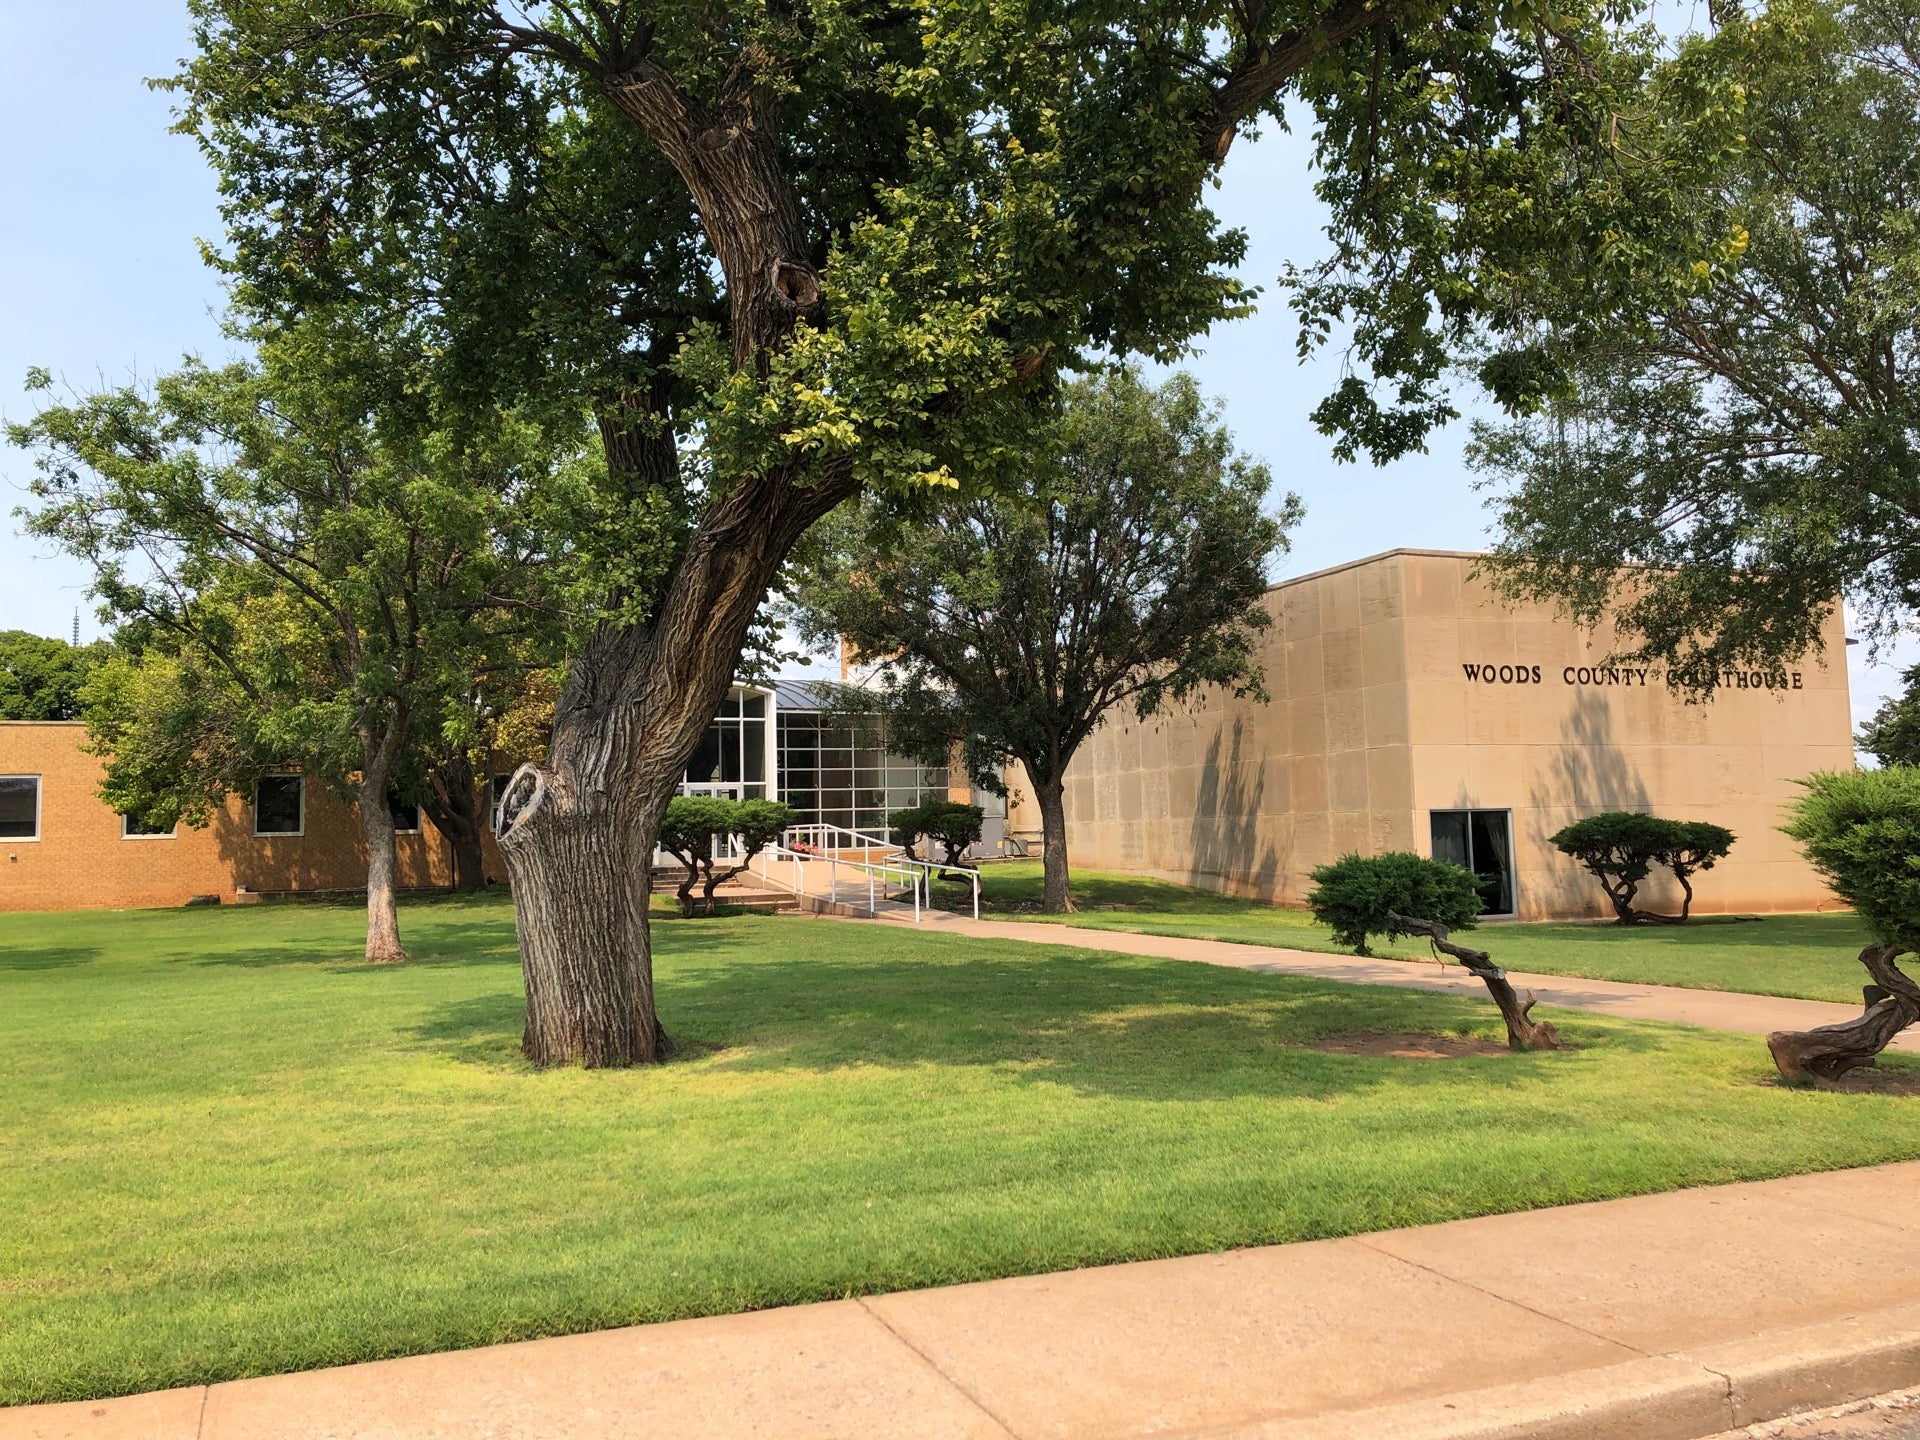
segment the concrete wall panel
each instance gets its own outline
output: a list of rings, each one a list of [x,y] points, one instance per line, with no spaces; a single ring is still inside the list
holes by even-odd
[[[1608,627],[1585,633],[1548,605],[1511,603],[1472,575],[1478,556],[1399,551],[1276,586],[1266,601],[1275,621],[1263,643],[1271,706],[1209,692],[1159,718],[1108,724],[1080,753],[1070,787],[1070,840],[1076,865],[1129,869],[1283,902],[1300,900],[1307,871],[1347,850],[1430,849],[1429,811],[1454,807],[1511,810],[1522,915],[1600,915],[1605,904],[1594,882],[1551,848],[1548,837],[1571,820],[1607,808],[1630,808],[1727,824],[1740,838],[1730,858],[1695,885],[1700,912],[1832,909],[1837,902],[1776,827],[1800,775],[1853,764],[1845,669],[1809,658],[1781,688],[1726,687],[1708,704],[1687,704],[1654,668],[1607,663],[1615,641]],[[1827,654],[1844,655],[1838,612],[1828,621]],[[1653,883],[1650,904],[1670,898]]]

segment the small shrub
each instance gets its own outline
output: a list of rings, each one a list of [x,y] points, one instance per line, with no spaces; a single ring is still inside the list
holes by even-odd
[[[1329,926],[1336,941],[1368,956],[1368,939],[1376,934],[1392,939],[1405,932],[1394,926],[1388,912],[1439,922],[1455,930],[1474,926],[1482,905],[1477,876],[1463,867],[1401,851],[1369,857],[1351,854],[1311,872],[1315,887],[1306,900],[1317,920]]]
[[[1695,872],[1711,870],[1718,859],[1726,857],[1735,841],[1735,834],[1725,827],[1702,821],[1673,821],[1673,841],[1659,858],[1674,874],[1684,893],[1680,920],[1689,917],[1693,894],[1691,879]]]

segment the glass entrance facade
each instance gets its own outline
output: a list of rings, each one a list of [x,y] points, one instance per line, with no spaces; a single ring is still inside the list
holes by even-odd
[[[685,794],[720,794],[735,799],[769,799],[768,792],[768,727],[772,696],[766,692],[734,687],[686,766],[682,790]]]
[[[799,824],[829,824],[878,836],[884,835],[888,812],[948,795],[949,769],[923,765],[887,750],[884,722],[877,716],[849,716],[826,708],[824,695],[809,683],[782,681],[770,691],[746,686],[734,688],[687,765],[682,793],[777,799],[794,807]]]
[[[1483,901],[1481,914],[1504,915],[1516,913],[1516,894],[1511,837],[1511,813],[1506,810],[1431,811],[1431,854],[1433,859],[1452,862],[1472,871],[1479,877]]]

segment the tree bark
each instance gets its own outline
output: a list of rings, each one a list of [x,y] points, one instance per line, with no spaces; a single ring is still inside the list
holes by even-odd
[[[481,778],[464,752],[437,764],[428,773],[428,795],[422,804],[432,822],[448,842],[452,859],[454,889],[458,891],[477,891],[486,885],[483,839],[486,809],[480,797]]]
[[[1049,914],[1070,913],[1074,908],[1071,897],[1066,825],[1064,815],[1064,781],[1056,775],[1047,781],[1034,780],[1037,801],[1041,812],[1043,845],[1043,880],[1042,911]]]
[[[1863,988],[1868,1008],[1859,1018],[1803,1032],[1772,1032],[1766,1042],[1781,1076],[1788,1084],[1823,1087],[1832,1085],[1852,1069],[1874,1066],[1877,1056],[1899,1033],[1920,1018],[1920,988],[1900,970],[1895,960],[1906,951],[1900,945],[1875,943],[1864,948],[1858,957],[1875,983]]]
[[[840,466],[799,485],[790,473],[745,478],[709,507],[666,587],[650,627],[598,627],[575,660],[558,701],[549,760],[517,771],[505,797],[500,845],[513,883],[528,1003],[524,1052],[535,1065],[625,1066],[660,1059],[646,909],[652,857],[667,804],[679,788],[685,764],[728,689],[754,616],[783,560],[806,528],[858,488],[849,466]]]
[[[797,199],[784,171],[780,149],[780,103],[785,78],[783,62],[757,43],[746,44],[722,81],[710,106],[697,102],[659,65],[643,58],[630,72],[605,78],[602,88],[612,106],[644,132],[687,186],[726,279],[734,367],[765,375],[768,354],[783,345],[799,322],[819,323],[824,313],[823,294]]]
[[[1403,933],[1427,936],[1434,950],[1456,960],[1483,982],[1500,1011],[1507,1030],[1509,1047],[1517,1051],[1552,1050],[1562,1048],[1557,1032],[1551,1022],[1530,1020],[1530,1011],[1537,1002],[1531,989],[1523,996],[1517,994],[1501,968],[1493,964],[1488,952],[1459,945],[1451,941],[1449,928],[1441,922],[1404,916],[1389,910],[1389,920]]]
[[[648,924],[651,849],[611,792],[581,788],[572,769],[544,770],[527,764],[510,780],[502,807],[509,826],[502,840],[511,874],[527,1004],[522,1052],[537,1066],[578,1062],[589,1068],[633,1065],[660,1059],[665,1042],[654,1010]]]
[[[387,777],[383,769],[374,775],[363,770],[358,800],[367,852],[367,925],[365,959],[377,963],[403,962],[408,958],[400,937],[395,888],[396,880],[396,853],[394,824],[387,793]]]
[[[368,719],[357,728],[362,760],[357,796],[367,853],[367,913],[366,960],[377,963],[404,962],[408,957],[400,938],[395,889],[397,864],[394,827],[389,792],[394,766],[406,734],[408,719],[404,707],[397,707],[377,733]]]
[[[1681,912],[1677,918],[1682,924],[1689,918],[1691,905],[1694,896],[1688,872],[1682,866],[1672,866],[1672,870],[1683,891],[1683,903]]]

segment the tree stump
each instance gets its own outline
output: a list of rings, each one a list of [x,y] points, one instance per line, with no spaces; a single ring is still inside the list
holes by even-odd
[[[1427,936],[1435,952],[1454,959],[1483,982],[1499,1009],[1507,1029],[1509,1047],[1517,1051],[1556,1050],[1562,1047],[1555,1028],[1549,1021],[1533,1022],[1529,1012],[1537,1002],[1532,990],[1520,997],[1507,979],[1504,970],[1492,963],[1489,952],[1461,946],[1451,941],[1449,928],[1441,922],[1408,917],[1389,910],[1389,920],[1400,932]]]
[[[1859,957],[1874,982],[1862,988],[1867,1009],[1855,1019],[1803,1032],[1776,1031],[1767,1036],[1767,1044],[1780,1075],[1789,1084],[1828,1088],[1853,1069],[1874,1066],[1877,1056],[1899,1033],[1920,1018],[1920,989],[1894,963],[1904,948],[1890,943],[1865,946]]]

